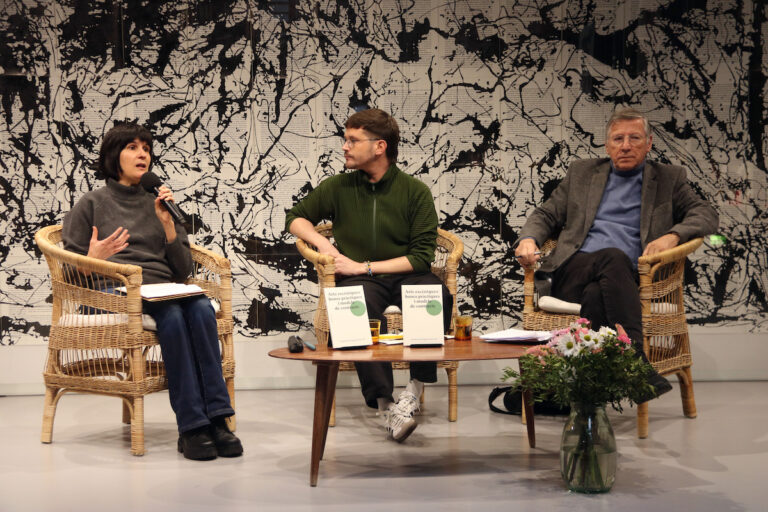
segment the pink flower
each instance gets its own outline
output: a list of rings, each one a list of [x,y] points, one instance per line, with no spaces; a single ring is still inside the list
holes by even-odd
[[[616,326],[616,330],[618,334],[617,339],[622,342],[626,344],[631,344],[631,340],[627,334],[625,330],[622,325],[617,323]]]
[[[529,348],[524,352],[527,354],[532,355],[540,357],[550,354],[551,352],[549,349],[548,345],[536,345],[538,346],[533,346]]]

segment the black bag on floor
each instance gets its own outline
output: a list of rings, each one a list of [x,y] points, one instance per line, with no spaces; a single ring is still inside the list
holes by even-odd
[[[491,392],[488,399],[488,403],[491,411],[503,414],[511,414],[520,415],[522,406],[521,395],[519,388],[512,386],[507,386],[505,387],[495,387]],[[503,410],[493,404],[499,395],[503,395],[503,403],[505,410]],[[520,397],[520,399],[516,398],[515,394]]]
[[[516,415],[521,415],[522,409],[522,392],[518,387],[512,386],[494,388],[489,395],[488,403],[491,410],[498,413]],[[534,403],[534,415],[566,415],[570,414],[570,406],[561,406],[549,400],[543,401]],[[503,403],[505,411],[493,404],[499,395],[503,395]]]

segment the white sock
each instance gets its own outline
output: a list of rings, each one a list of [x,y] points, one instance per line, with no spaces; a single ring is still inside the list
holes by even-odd
[[[393,403],[389,398],[379,397],[378,399],[377,397],[378,408],[380,412],[384,412],[388,409],[389,405]]]
[[[416,379],[411,379],[406,386],[406,390],[414,394],[417,398],[421,397],[424,387],[424,383]]]

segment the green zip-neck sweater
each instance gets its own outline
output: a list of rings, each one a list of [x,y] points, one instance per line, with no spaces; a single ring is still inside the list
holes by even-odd
[[[435,255],[438,220],[433,198],[428,187],[417,179],[404,173],[393,164],[378,183],[371,183],[364,171],[360,170],[339,174],[323,181],[301,201],[286,213],[286,231],[295,218],[305,218],[315,225],[322,220],[330,220],[333,224],[333,233],[337,248],[344,255],[357,262],[386,260],[403,256],[407,257],[415,272],[428,272]]]

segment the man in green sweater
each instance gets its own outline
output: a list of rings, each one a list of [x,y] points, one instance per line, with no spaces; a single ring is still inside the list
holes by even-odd
[[[429,271],[436,247],[438,218],[431,193],[425,184],[401,171],[395,164],[399,139],[399,129],[394,118],[382,110],[372,109],[359,112],[351,116],[346,123],[343,146],[346,169],[357,169],[327,178],[286,214],[286,227],[291,233],[316,247],[320,252],[334,257],[338,286],[363,285],[369,317],[381,319],[382,332],[386,332],[386,319],[382,312],[390,305],[402,306],[401,286],[405,284],[443,284]],[[366,404],[385,414],[388,435],[400,443],[417,427],[414,415],[425,382],[436,382],[436,363],[411,363],[411,381],[395,403],[393,399],[393,379],[391,363],[361,363],[356,366]],[[324,219],[332,221],[336,247],[314,230],[314,225]],[[452,312],[452,296],[443,285],[443,311]],[[444,314],[444,330],[449,328],[451,314]]]

